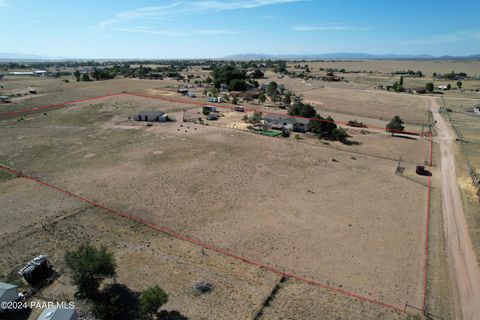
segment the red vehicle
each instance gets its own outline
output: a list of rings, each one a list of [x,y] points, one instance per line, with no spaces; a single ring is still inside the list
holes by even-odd
[[[234,107],[234,111],[241,112],[245,112],[245,110],[243,106],[240,106],[238,105]]]

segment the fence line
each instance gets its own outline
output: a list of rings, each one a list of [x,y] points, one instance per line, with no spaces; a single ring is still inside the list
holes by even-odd
[[[335,147],[323,144],[315,144],[303,141],[303,139],[296,139],[294,140],[284,140],[290,142],[297,143],[301,143],[312,146],[316,147],[329,149],[349,153],[371,157],[392,161],[398,162],[398,159],[375,154],[339,148],[338,146]],[[249,129],[236,126],[233,126],[212,121],[203,121],[198,123],[201,124],[216,127],[234,130],[267,136]],[[417,164],[417,161],[402,159],[402,162],[413,164]],[[271,138],[280,138],[281,136],[276,137]]]
[[[476,190],[476,193],[480,201],[480,174],[478,174],[476,170],[469,164],[467,166],[467,171],[472,180],[473,185]]]
[[[160,226],[152,222],[146,220],[110,207],[69,191],[60,187],[26,174],[20,171],[0,164],[0,169],[11,174],[31,180],[37,183],[85,203],[98,208],[107,212],[124,218],[143,225],[178,239],[183,240],[218,253],[277,274],[303,282],[303,283],[318,287],[360,300],[374,304],[400,312],[405,312],[401,308],[382,301],[382,297],[380,294],[378,300],[364,296],[358,294],[356,289],[355,292],[347,290],[341,285],[336,286],[335,281],[332,281],[332,285],[327,279],[326,284],[317,280],[309,279],[308,278],[283,271],[277,268],[231,252],[218,246],[201,241],[182,234],[169,228]],[[366,295],[373,296],[373,294],[365,291]]]

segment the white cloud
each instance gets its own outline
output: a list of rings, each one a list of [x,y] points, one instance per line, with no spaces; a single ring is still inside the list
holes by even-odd
[[[205,35],[228,34],[237,34],[248,33],[245,31],[235,31],[224,29],[205,29],[190,31],[180,31],[162,30],[154,29],[150,27],[146,26],[136,26],[128,28],[120,27],[114,27],[110,28],[110,30],[122,32],[133,33],[141,33],[161,36],[164,37],[181,37],[193,35]]]
[[[205,30],[200,30],[193,32],[196,34],[206,34],[204,35],[211,34],[237,34],[248,33],[244,31],[243,31],[221,30],[223,29],[203,29]]]
[[[328,24],[324,25],[308,25],[296,26],[292,28],[292,31],[299,32],[325,31],[358,31],[369,30],[369,28],[363,27],[358,27],[349,25],[339,24]]]
[[[168,5],[144,7],[131,10],[120,13],[111,19],[102,22],[97,25],[97,30],[101,31],[130,20],[145,18],[158,18],[192,14],[202,14],[210,12],[228,11],[246,9],[250,9],[267,6],[291,3],[305,1],[307,0],[234,0],[224,1],[212,0],[190,1],[179,1],[177,0]]]

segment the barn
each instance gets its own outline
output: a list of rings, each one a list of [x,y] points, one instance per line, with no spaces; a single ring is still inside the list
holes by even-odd
[[[17,286],[1,282],[0,283],[0,303],[3,307],[3,303],[16,301],[18,299]],[[6,311],[2,308],[4,307],[0,308],[0,312]]]
[[[151,110],[153,111],[141,111],[132,118],[136,121],[155,122],[167,122],[168,120],[168,115],[161,111],[157,111]]]

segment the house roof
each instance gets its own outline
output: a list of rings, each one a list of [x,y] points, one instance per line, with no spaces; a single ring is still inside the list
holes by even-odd
[[[2,298],[6,292],[12,289],[14,289],[19,288],[15,285],[9,284],[2,282],[0,282],[0,298]]]
[[[76,317],[74,317],[75,313],[75,309],[59,308],[46,308],[41,314],[38,318],[37,320],[63,320],[76,319]]]
[[[138,112],[138,115],[152,117],[159,117],[165,115],[165,113],[161,111],[149,110],[151,111],[142,111]]]
[[[280,123],[295,124],[301,124],[308,125],[310,121],[310,119],[298,117],[289,116],[285,115],[286,116],[278,115],[266,115],[262,118],[269,123],[280,124]]]

